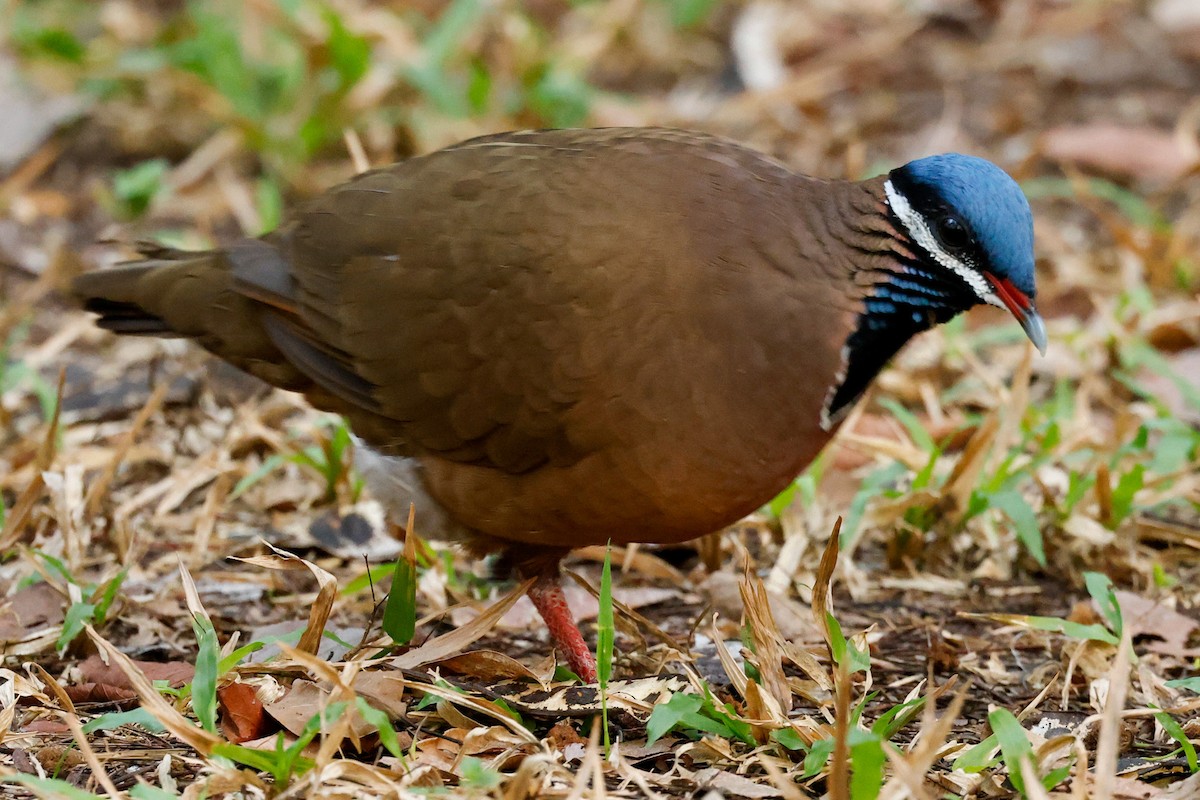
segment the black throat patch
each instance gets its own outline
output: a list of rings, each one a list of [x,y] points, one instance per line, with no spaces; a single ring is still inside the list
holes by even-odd
[[[973,293],[956,276],[944,275],[914,260],[898,259],[894,270],[883,272],[865,300],[854,331],[846,341],[843,356],[844,373],[839,384],[831,390],[822,417],[822,424],[828,428],[840,420],[894,355],[915,335],[947,321],[979,302]]]

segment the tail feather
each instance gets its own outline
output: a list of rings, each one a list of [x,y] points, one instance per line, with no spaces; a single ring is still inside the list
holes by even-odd
[[[136,292],[141,277],[156,266],[152,261],[141,264],[128,265],[113,269],[87,273],[76,278],[72,286],[72,291],[86,310],[98,315],[97,326],[120,334],[165,337],[180,336],[164,318],[142,306]]]
[[[239,291],[231,262],[240,251],[189,252],[159,249],[143,252],[149,259],[83,274],[74,280],[71,291],[85,309],[99,315],[98,326],[120,334],[162,337],[186,337],[242,369],[282,388],[303,390],[311,383],[287,361],[271,340],[262,322],[265,305]]]
[[[380,422],[371,385],[351,368],[349,356],[324,341],[311,327],[309,318],[301,313],[294,276],[281,246],[268,240],[241,240],[220,251],[190,252],[152,246],[138,247],[145,260],[83,274],[74,280],[71,290],[83,308],[98,315],[98,326],[120,334],[162,337],[186,337],[239,368],[275,386],[303,393],[317,408],[355,414],[356,423],[369,429]]]

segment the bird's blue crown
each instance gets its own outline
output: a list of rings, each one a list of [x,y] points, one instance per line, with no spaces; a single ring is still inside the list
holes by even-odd
[[[988,271],[998,278],[1006,278],[1031,300],[1035,295],[1033,244],[1033,216],[1026,197],[1016,182],[996,165],[982,158],[952,153],[932,156],[913,161],[893,171],[891,177],[898,187],[915,204],[930,205],[918,210],[927,215],[938,206],[957,213],[967,225],[974,241],[983,253],[984,263],[974,264],[976,268]]]

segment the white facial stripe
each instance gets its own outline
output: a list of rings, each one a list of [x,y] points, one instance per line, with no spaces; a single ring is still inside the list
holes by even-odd
[[[977,271],[943,249],[938,243],[927,223],[911,206],[907,199],[887,180],[884,185],[889,204],[906,229],[911,238],[932,256],[937,262],[963,279],[982,301],[1005,309],[1003,301],[997,296],[985,278]]]

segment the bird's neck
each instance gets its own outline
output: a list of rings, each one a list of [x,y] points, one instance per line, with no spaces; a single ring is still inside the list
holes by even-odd
[[[855,310],[855,323],[842,348],[842,367],[828,397],[822,416],[822,424],[829,428],[843,417],[887,363],[913,336],[950,319],[976,302],[959,280],[929,267],[922,261],[900,222],[890,210],[883,188],[884,177],[852,185],[858,194],[853,204],[859,213],[840,235],[854,255],[846,266]]]

